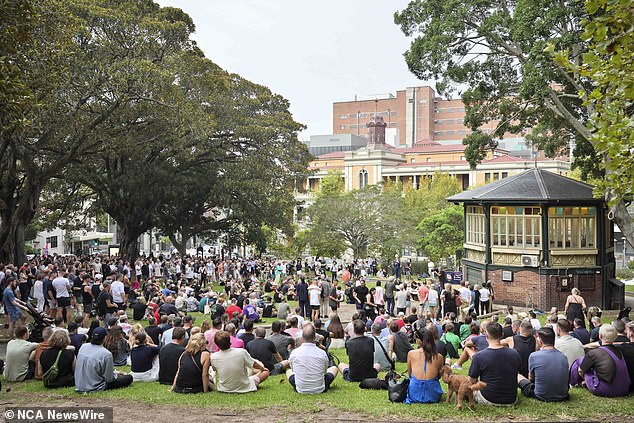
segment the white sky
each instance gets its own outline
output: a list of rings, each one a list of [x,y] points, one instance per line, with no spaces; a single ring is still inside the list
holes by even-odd
[[[295,120],[307,126],[307,130],[300,134],[300,139],[308,139],[310,135],[332,134],[332,102],[353,99],[356,93],[360,99],[379,94],[393,93],[408,86],[425,85],[408,71],[402,53],[407,50],[410,42],[393,22],[394,12],[405,8],[409,0],[322,0],[318,1],[296,0],[154,0],[162,6],[179,7],[191,16],[196,26],[194,38],[207,57],[225,69],[269,88],[289,100]]]

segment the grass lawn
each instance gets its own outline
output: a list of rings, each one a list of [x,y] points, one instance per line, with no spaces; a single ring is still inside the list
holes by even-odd
[[[571,400],[560,403],[546,403],[522,397],[516,406],[505,408],[478,406],[472,411],[466,407],[459,413],[455,408],[455,402],[450,403],[406,405],[389,403],[386,391],[360,390],[357,383],[345,382],[339,374],[328,393],[318,395],[302,395],[295,393],[283,376],[273,376],[263,383],[257,392],[246,394],[225,394],[216,392],[186,395],[169,392],[169,386],[152,383],[135,383],[128,388],[89,395],[105,400],[112,399],[122,399],[144,403],[166,404],[227,409],[242,411],[274,407],[301,417],[302,413],[316,413],[326,408],[379,417],[413,420],[489,420],[504,419],[551,421],[558,420],[591,419],[625,420],[634,415],[634,402],[632,396],[620,399],[596,398],[584,389],[574,388],[570,390]],[[71,387],[53,390],[45,389],[41,381],[29,381],[24,383],[4,385],[12,388],[5,396],[5,401],[23,394],[38,396],[38,405],[60,400],[60,396],[79,403],[90,404],[88,397],[77,395]],[[345,350],[332,351],[343,361],[347,361]],[[396,368],[400,371],[405,371],[406,365],[401,363]],[[461,374],[467,374],[469,362],[465,364]],[[119,368],[126,371],[130,368]]]
[[[634,285],[625,285],[625,292],[630,292],[634,293]]]

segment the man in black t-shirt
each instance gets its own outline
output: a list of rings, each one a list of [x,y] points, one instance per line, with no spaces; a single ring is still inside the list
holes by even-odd
[[[487,384],[486,388],[480,391],[474,391],[474,398],[479,404],[503,406],[514,405],[517,401],[517,377],[520,367],[520,356],[516,350],[504,347],[500,344],[503,334],[502,328],[499,323],[493,322],[486,326],[486,335],[489,347],[473,355],[469,373],[472,383],[476,383],[479,379]]]
[[[185,349],[183,345],[185,342],[185,330],[181,327],[177,327],[173,329],[172,336],[172,341],[161,348],[159,352],[159,383],[171,385],[174,381],[175,376],[178,369],[178,362]]]
[[[351,382],[359,382],[367,378],[376,378],[378,373],[378,369],[374,367],[374,339],[365,336],[365,323],[358,319],[353,322],[354,337],[349,340],[346,344],[346,350],[351,364],[340,363],[339,368],[343,375],[344,380]]]
[[[145,329],[146,334],[150,336],[152,339],[155,345],[160,345],[160,337],[162,333],[163,332],[161,328],[156,325],[156,321],[154,317],[150,317],[148,320],[148,325]]]
[[[353,297],[355,302],[355,306],[357,310],[363,310],[364,305],[367,301],[367,297],[369,290],[366,285],[364,280],[362,278],[360,281],[360,285],[354,288],[353,293]]]
[[[262,362],[263,366],[269,370],[271,375],[283,374],[284,372],[289,366],[288,360],[283,360],[281,355],[277,351],[275,344],[271,340],[265,339],[266,333],[266,329],[262,327],[257,327],[254,332],[255,336],[255,339],[249,342],[245,347],[251,356],[253,358]]]
[[[97,299],[97,310],[99,318],[106,323],[108,320],[118,308],[114,302],[112,297],[110,293],[110,282],[103,282],[103,288]]]
[[[137,302],[133,305],[133,319],[136,320],[141,320],[144,318],[146,310],[148,307],[146,303],[145,297],[141,296]]]

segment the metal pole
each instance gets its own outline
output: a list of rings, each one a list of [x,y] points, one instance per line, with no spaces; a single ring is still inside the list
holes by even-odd
[[[624,269],[626,266],[626,256],[627,238],[625,237],[622,238],[623,242],[623,252],[622,265]]]

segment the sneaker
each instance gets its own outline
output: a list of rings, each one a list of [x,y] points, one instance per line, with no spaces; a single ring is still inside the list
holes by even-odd
[[[462,366],[461,366],[456,363],[457,364],[454,364],[450,367],[453,369],[458,370],[462,370]]]

